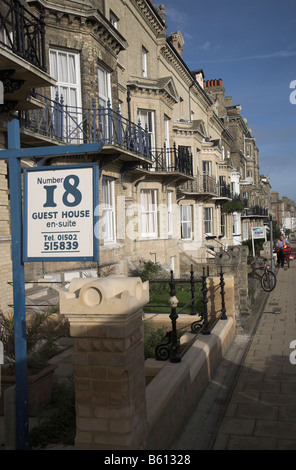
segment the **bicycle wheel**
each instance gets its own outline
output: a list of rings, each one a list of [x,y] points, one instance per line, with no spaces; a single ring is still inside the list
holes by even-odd
[[[266,271],[265,271],[261,278],[261,286],[264,291],[269,292],[273,290],[275,288],[276,284],[276,277],[274,273],[272,271],[268,270]]]

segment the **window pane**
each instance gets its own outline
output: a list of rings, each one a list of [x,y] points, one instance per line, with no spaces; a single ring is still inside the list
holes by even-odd
[[[212,234],[212,208],[205,208],[204,211],[204,224],[205,234]]]
[[[64,83],[69,82],[68,75],[67,61],[67,57],[66,53],[59,52],[58,55],[58,67],[59,81],[64,82]]]
[[[105,242],[116,242],[115,212],[114,195],[114,181],[106,179],[103,179],[102,190],[103,219],[102,220],[103,237]]]
[[[102,96],[107,97],[106,82],[106,72],[103,70],[99,68],[98,69],[98,83],[100,96]]]
[[[57,55],[56,51],[50,51],[49,57],[50,61],[50,72],[53,77],[53,78],[58,79],[57,62]]]
[[[70,54],[69,57],[69,82],[75,84],[76,84],[77,80],[76,76],[75,63],[75,59],[74,55]]]
[[[172,234],[172,191],[169,191],[168,194],[168,205],[167,209],[168,215],[168,233],[169,235]]]
[[[143,77],[147,77],[147,51],[143,46],[142,48],[142,73]]]
[[[141,190],[140,196],[141,210],[141,230],[142,236],[150,236],[157,237],[157,204],[156,202],[157,198],[157,194],[155,190]]]
[[[148,137],[150,149],[156,148],[155,147],[155,131],[154,127],[155,117],[154,111],[147,110],[143,109],[138,109],[138,119],[141,123],[141,127],[145,129],[145,128],[147,124],[148,132]]]
[[[191,206],[189,205],[182,205],[181,208],[181,238],[183,239],[187,239],[192,238],[191,229]]]

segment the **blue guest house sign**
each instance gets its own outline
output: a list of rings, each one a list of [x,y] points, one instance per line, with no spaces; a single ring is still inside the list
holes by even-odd
[[[97,240],[94,236],[94,209],[98,201],[98,176],[97,165],[89,164],[80,165],[47,167],[43,169],[37,168],[24,169],[24,261],[75,261],[95,260],[98,252]]]
[[[15,118],[8,123],[8,150],[0,150],[0,160],[7,160],[9,171],[11,226],[11,242],[13,277],[14,323],[15,345],[15,367],[16,445],[17,449],[28,449],[29,428],[28,409],[27,356],[25,287],[24,261],[70,261],[99,260],[99,241],[94,234],[96,206],[98,202],[99,171],[97,164],[63,165],[28,168],[23,171],[24,191],[22,199],[22,175],[21,160],[29,158],[41,158],[64,157],[74,155],[98,154],[104,145],[100,142],[87,144],[43,147],[20,148],[19,122]]]

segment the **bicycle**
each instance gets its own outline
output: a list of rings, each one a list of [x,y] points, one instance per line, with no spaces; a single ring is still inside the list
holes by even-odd
[[[259,273],[258,276],[260,279],[262,289],[266,292],[270,292],[275,288],[276,284],[276,276],[272,270],[270,270],[268,265],[267,264],[268,259],[262,256],[257,257],[261,259],[264,261],[264,267],[260,266],[260,267],[253,268],[253,271],[264,270],[263,274],[260,277]]]

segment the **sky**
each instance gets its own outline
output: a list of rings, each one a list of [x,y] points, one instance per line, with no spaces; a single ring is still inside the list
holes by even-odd
[[[241,116],[246,118],[259,151],[259,173],[269,177],[273,191],[279,192],[279,198],[286,196],[296,202],[296,7],[296,0],[219,0],[203,1],[195,0],[164,0],[168,36],[179,29],[185,41],[183,53],[183,58],[190,70],[203,69],[206,79],[222,79],[226,96],[232,96],[234,105],[242,105]],[[157,7],[162,3],[153,0]]]

